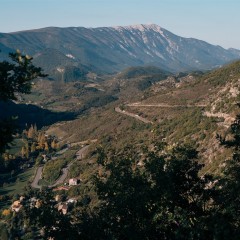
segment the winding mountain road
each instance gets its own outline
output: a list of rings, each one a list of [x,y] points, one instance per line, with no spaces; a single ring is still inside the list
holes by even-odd
[[[136,119],[145,123],[149,123],[153,124],[153,122],[145,118],[139,116],[139,115],[128,112],[124,110],[122,110],[118,107],[116,107],[115,110],[116,112],[132,117]]]
[[[197,107],[204,108],[208,105],[206,104],[198,104],[190,105],[192,104],[180,105],[172,105],[164,103],[156,104],[143,104],[140,102],[134,102],[136,103],[132,103],[126,104],[126,106],[131,107],[150,107],[169,108],[176,108],[181,107],[186,108]],[[221,125],[228,127],[231,125],[234,120],[235,119],[228,114],[226,113],[220,113],[222,112],[217,113],[213,113],[208,111],[204,111],[202,116],[211,117],[223,118],[224,121]],[[154,123],[150,121],[145,118],[139,116],[139,115],[128,112],[124,110],[122,110],[118,107],[116,107],[115,110],[116,112],[127,115],[141,121],[145,123],[149,123],[153,124]]]
[[[83,159],[90,145],[87,145],[80,149],[76,154],[76,159],[74,160],[70,163],[66,167],[62,169],[62,173],[60,177],[58,178],[54,184],[47,186],[50,188],[54,187],[60,184],[62,184],[67,177],[69,169],[74,162]],[[38,184],[39,180],[42,178],[42,174],[43,166],[41,166],[37,169],[35,177],[31,185],[32,189],[33,188],[41,189],[41,185]]]
[[[151,107],[168,108],[175,108],[182,107],[186,108],[197,107],[204,107],[208,106],[206,104],[202,104],[190,105],[191,104],[183,105],[172,105],[161,103],[163,104],[142,104],[141,102],[137,102],[135,103],[131,103],[126,105],[126,106],[131,107]],[[153,124],[153,122],[136,114],[131,113],[124,110],[122,110],[118,107],[116,107],[115,110],[116,112],[127,115],[128,116],[132,117],[145,123],[149,123]]]
[[[167,108],[171,108],[186,107],[188,108],[193,107],[204,107],[208,106],[205,104],[199,104],[193,105],[189,104],[183,105],[178,105],[162,104],[142,104],[138,102],[136,103],[127,104],[126,106],[133,107],[154,107]]]
[[[43,166],[41,166],[37,168],[36,174],[34,179],[31,185],[32,189],[33,188],[41,189],[41,187],[42,186],[38,185],[39,180],[42,178],[42,174]]]
[[[227,127],[227,128],[234,122],[235,118],[226,113],[218,112],[219,113],[214,113],[207,111],[206,110],[203,114],[204,116],[209,117],[223,118],[224,119],[223,126]]]

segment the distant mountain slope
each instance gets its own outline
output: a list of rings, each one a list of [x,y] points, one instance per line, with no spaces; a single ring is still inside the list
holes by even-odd
[[[130,67],[125,69],[117,75],[117,78],[127,79],[132,78],[143,76],[152,76],[161,75],[166,78],[167,77],[169,73],[159,68],[153,66],[149,66],[143,67],[139,66],[137,67]]]
[[[33,56],[38,63],[38,57],[41,57],[41,63],[50,64],[53,62],[57,62],[56,58],[63,59],[58,55],[63,54],[65,59],[65,64],[61,63],[63,67],[69,64],[76,67],[85,65],[96,71],[109,72],[118,71],[130,66],[134,66],[153,65],[169,71],[201,70],[210,69],[215,67],[240,58],[240,51],[236,49],[231,49],[227,50],[219,46],[215,46],[196,39],[180,37],[156,25],[141,25],[122,27],[112,27],[90,28],[78,27],[60,28],[52,27],[41,29],[11,33],[6,34],[0,33],[0,47],[4,55],[10,49],[19,49]],[[51,49],[59,52],[59,54],[45,54]],[[53,67],[52,71],[56,70],[56,66]]]

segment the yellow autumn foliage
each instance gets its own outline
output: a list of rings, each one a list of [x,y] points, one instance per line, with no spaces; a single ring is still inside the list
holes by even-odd
[[[2,212],[3,217],[4,216],[6,216],[10,215],[11,211],[8,209],[4,209]]]

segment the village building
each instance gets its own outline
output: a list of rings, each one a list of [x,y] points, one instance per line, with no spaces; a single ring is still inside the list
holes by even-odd
[[[35,204],[35,206],[36,208],[40,208],[42,205],[42,201],[38,199]]]
[[[70,178],[72,179],[69,179],[69,186],[74,186],[78,184],[78,179],[74,178]]]
[[[17,200],[16,202],[15,200],[11,206],[11,210],[15,212],[19,212],[22,207],[20,200]]]

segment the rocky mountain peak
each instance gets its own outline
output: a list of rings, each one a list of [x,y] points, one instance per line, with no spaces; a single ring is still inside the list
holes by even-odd
[[[163,32],[163,28],[162,28],[159,26],[155,24],[137,24],[137,25],[121,26],[112,27],[113,29],[118,30],[137,30],[143,32],[151,30],[161,33]]]

